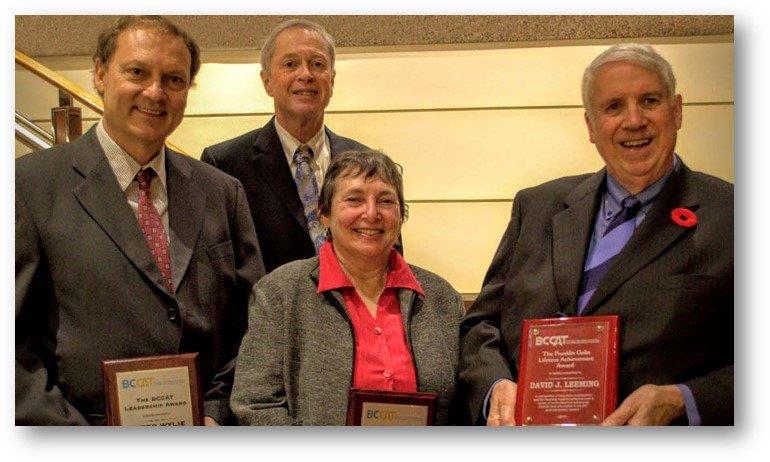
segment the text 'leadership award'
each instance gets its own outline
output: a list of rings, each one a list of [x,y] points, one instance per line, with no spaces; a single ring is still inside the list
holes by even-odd
[[[203,412],[197,363],[197,353],[101,361],[104,383],[108,425],[133,426],[184,426],[203,425]]]
[[[524,320],[522,329],[515,419],[518,425],[597,425],[616,408],[617,401],[617,373],[618,367],[619,319],[617,315]]]

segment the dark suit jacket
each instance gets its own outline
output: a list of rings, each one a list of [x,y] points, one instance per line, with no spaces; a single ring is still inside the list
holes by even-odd
[[[622,326],[619,377],[619,402],[641,385],[685,383],[692,389],[703,424],[730,424],[733,420],[733,185],[713,177],[692,171],[683,165],[670,179],[585,308],[587,315],[619,314]],[[492,383],[500,377],[516,381],[522,319],[552,317],[558,312],[575,315],[580,281],[605,176],[604,169],[596,174],[563,178],[520,191],[514,199],[512,217],[488,271],[481,291],[461,326],[461,357],[460,380],[469,398],[471,415],[480,416],[483,399]],[[697,215],[697,226],[687,229],[674,223],[669,214],[676,207],[687,207]]]
[[[16,164],[16,424],[42,425],[104,423],[104,401],[100,360],[199,351],[205,413],[221,422],[229,415],[228,402],[235,357],[246,326],[247,304],[252,286],[265,271],[240,182],[196,160],[168,150],[166,160],[172,271],[175,294],[167,293],[143,235],[92,129],[74,142],[20,158]]]
[[[274,124],[274,117],[263,127],[235,138],[204,149],[201,159],[240,180],[246,193],[267,273],[290,261],[309,258],[316,254],[307,226],[307,222],[295,183]],[[339,153],[349,150],[369,150],[366,146],[353,140],[336,135],[327,128],[332,158]]]

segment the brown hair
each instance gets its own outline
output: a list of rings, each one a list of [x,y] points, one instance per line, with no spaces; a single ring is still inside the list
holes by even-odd
[[[103,65],[107,65],[114,53],[117,45],[117,39],[121,32],[131,29],[152,29],[182,38],[191,55],[190,78],[191,86],[201,66],[200,57],[200,50],[196,42],[184,31],[179,28],[169,20],[161,16],[153,15],[143,15],[141,16],[122,16],[109,28],[101,32],[98,39],[96,50],[93,56],[95,63],[97,60]]]
[[[329,216],[337,180],[343,177],[357,177],[364,174],[365,179],[377,178],[395,188],[397,194],[402,222],[408,218],[408,207],[404,199],[403,183],[401,166],[388,157],[384,152],[375,150],[367,151],[348,151],[335,156],[325,176],[319,199],[319,215]]]

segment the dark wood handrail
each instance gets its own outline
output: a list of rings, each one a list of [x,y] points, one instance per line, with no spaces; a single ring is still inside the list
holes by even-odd
[[[63,77],[54,71],[28,56],[17,50],[15,52],[15,63],[21,66],[60,90],[64,91],[88,108],[99,114],[103,114],[103,105],[100,98],[77,84]],[[167,140],[166,144],[170,149],[184,154],[185,152]]]

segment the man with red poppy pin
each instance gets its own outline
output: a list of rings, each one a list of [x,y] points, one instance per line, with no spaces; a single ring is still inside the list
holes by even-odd
[[[675,93],[675,79],[669,63],[648,45],[618,44],[601,53],[588,67],[583,75],[582,94],[589,137],[606,164],[600,172],[554,180],[519,192],[514,199],[512,216],[484,280],[482,291],[461,325],[461,385],[469,396],[470,413],[478,424],[513,425],[521,326],[524,319],[566,316],[620,315],[622,328],[618,384],[619,407],[604,420],[603,425],[728,425],[733,423],[733,185],[706,174],[690,170],[675,153],[676,137],[682,121],[682,97]],[[628,235],[606,246],[607,235],[624,226]]]

